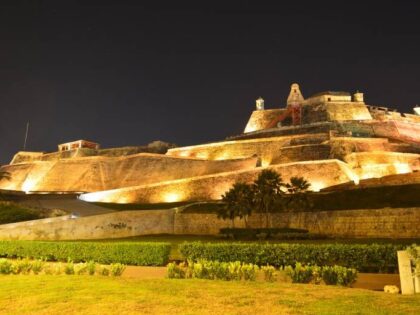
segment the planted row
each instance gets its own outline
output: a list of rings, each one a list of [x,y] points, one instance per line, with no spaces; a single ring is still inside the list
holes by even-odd
[[[321,267],[308,265],[309,266],[304,266],[300,263],[296,263],[295,267],[290,266],[286,266],[284,269],[285,273],[290,277],[293,283],[310,283],[319,284],[323,282],[328,285],[334,285],[349,286],[355,281],[357,277],[357,273],[356,269],[339,266],[325,266]]]
[[[271,282],[276,281],[279,274],[283,274],[287,276],[292,283],[306,283],[349,286],[357,279],[357,271],[352,268],[347,268],[340,266],[326,266],[322,267],[316,266],[304,266],[297,262],[295,266],[288,266],[277,269],[272,266],[264,266],[260,267],[252,263],[230,262],[225,262],[200,260],[196,262],[190,261],[179,264],[173,263],[168,264],[167,270],[168,278],[183,279],[192,278],[229,281],[236,280],[255,281],[260,270],[264,275],[264,280]]]
[[[295,266],[296,262],[300,262],[305,265],[331,266],[338,265],[359,270],[361,272],[396,272],[398,267],[397,264],[397,251],[403,249],[404,245],[384,244],[271,244],[241,243],[212,243],[190,242],[181,244],[179,247],[181,253],[186,260],[196,261],[200,259],[211,260],[216,260],[225,262],[236,261],[255,264],[261,266],[270,265],[278,267],[290,265]]]
[[[175,278],[179,279],[192,278],[216,280],[245,280],[254,281],[256,278],[256,273],[259,269],[258,265],[251,264],[247,264],[239,262],[225,262],[201,260],[197,262],[182,263],[178,265],[175,263],[171,263],[167,265],[168,278]]]
[[[43,260],[29,260],[28,258],[22,259],[12,260],[4,259],[0,259],[0,274],[10,275],[11,274],[26,274],[24,275],[32,274],[36,275],[40,274],[55,275],[65,274],[70,275],[85,275],[83,274],[93,275],[97,274],[105,276],[111,275],[114,276],[121,276],[125,269],[125,265],[118,263],[112,264],[109,266],[102,266],[92,261],[76,264],[70,260],[64,264],[60,263],[52,264],[47,263]]]
[[[66,261],[69,259],[75,262],[86,262],[92,260],[104,264],[119,263],[131,265],[152,265],[159,266],[166,265],[169,259],[170,247],[169,243],[122,242],[92,242],[38,241],[0,241],[0,257],[15,258],[23,258],[28,257],[34,259],[45,259],[49,261]]]

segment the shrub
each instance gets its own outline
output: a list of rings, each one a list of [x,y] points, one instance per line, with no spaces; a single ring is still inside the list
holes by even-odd
[[[126,268],[126,266],[122,264],[118,263],[115,263],[110,265],[111,273],[112,276],[121,276],[124,271]]]
[[[67,275],[73,275],[75,274],[75,270],[73,261],[69,259],[67,263],[64,268],[64,273]]]
[[[24,260],[18,259],[14,264],[14,273],[17,274],[29,274],[32,268],[32,264],[30,260],[28,258],[22,259]]]
[[[243,264],[241,268],[241,272],[244,280],[255,281],[256,279],[256,273],[258,272],[259,268],[257,265],[249,264]]]
[[[92,260],[91,260],[87,262],[87,271],[89,275],[94,275],[96,271],[96,263]]]
[[[0,259],[0,274],[9,274],[13,272],[13,266],[11,262],[6,259]]]
[[[0,201],[0,224],[4,224],[18,222],[39,219],[43,217],[38,212],[31,209],[25,208],[18,204],[11,202],[4,201]]]
[[[87,271],[87,264],[85,263],[78,263],[80,264],[75,264],[74,267],[74,273],[77,275],[82,275],[86,273]]]
[[[346,286],[350,285],[356,280],[357,276],[357,272],[355,269],[342,267],[340,266],[325,266],[322,268],[321,275],[322,273],[322,278],[327,285],[333,285],[337,284],[339,285]]]
[[[340,265],[345,267],[354,268],[363,272],[394,272],[398,270],[396,252],[404,247],[403,245],[387,244],[263,244],[253,243],[249,244],[241,243],[210,243],[192,242],[179,245],[179,249],[184,258],[189,260],[196,261],[200,259],[211,260],[218,260],[222,262],[237,261],[259,265],[259,266],[270,265],[277,267],[290,265],[294,266],[296,262],[300,262],[304,265],[316,265],[320,266],[331,265]]]
[[[272,266],[266,265],[268,266],[265,266],[261,267],[262,272],[263,270],[264,276],[264,280],[269,282],[273,282],[276,281],[276,269]]]
[[[100,273],[102,276],[109,276],[110,271],[109,270],[108,268],[104,267],[102,267]]]
[[[43,269],[44,267],[44,263],[45,265],[44,261],[40,260],[36,260],[32,262],[32,270],[35,275],[39,274]]]
[[[357,272],[355,269],[334,265],[336,266],[326,266],[322,267],[316,266],[304,266],[297,262],[295,267],[290,266],[286,266],[284,270],[291,279],[293,283],[311,283],[320,284],[322,279],[327,285],[334,285],[349,286],[356,280],[357,276]]]
[[[214,280],[214,279],[230,281],[231,280],[240,280],[255,281],[257,271],[259,270],[258,266],[251,264],[243,264],[239,262],[225,262],[201,260],[197,262],[190,261],[186,264],[182,263],[178,265],[174,263],[170,263],[167,268],[168,274],[168,278],[177,278],[179,279],[188,278],[209,279]]]
[[[295,267],[290,266],[286,266],[284,270],[286,274],[290,277],[293,283],[310,283],[313,277],[313,270],[312,266],[304,266],[303,267],[301,263],[296,263]]]
[[[27,257],[35,259],[46,257],[47,260],[58,261],[67,261],[68,258],[75,262],[84,262],[92,260],[103,264],[118,263],[134,265],[164,265],[169,261],[170,243],[121,242],[90,242],[28,241],[0,241],[0,257],[16,258],[23,257]]]
[[[181,279],[185,278],[185,270],[180,266],[179,266],[175,263],[169,263],[167,266],[167,274],[168,278]]]

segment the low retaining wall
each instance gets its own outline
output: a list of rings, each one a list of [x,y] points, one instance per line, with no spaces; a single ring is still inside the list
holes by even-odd
[[[118,238],[141,235],[160,234],[172,234],[174,225],[174,216],[175,210],[144,210],[140,211],[130,211],[116,212],[86,217],[82,217],[71,219],[68,215],[64,219],[60,217],[48,219],[30,221],[12,224],[0,225],[0,239],[41,240],[62,240],[95,239]]]
[[[271,227],[285,227],[306,229],[313,233],[325,234],[333,236],[352,237],[381,238],[420,238],[420,208],[385,208],[383,209],[355,210],[327,211],[274,214],[271,217]],[[217,234],[220,228],[228,226],[228,222],[217,219],[217,216],[213,214],[176,214],[175,219],[175,226],[174,230],[175,234]],[[265,226],[265,217],[255,214],[249,218],[249,223],[250,227],[258,227]],[[243,227],[244,223],[239,220],[235,223],[235,227]]]
[[[10,224],[0,226],[0,239],[53,240],[102,239],[157,234],[180,234],[213,235],[218,233],[220,228],[227,227],[230,221],[219,220],[215,214],[199,214],[177,213],[175,209],[169,210],[147,210],[114,212],[100,215],[71,219],[68,217],[39,220]],[[320,233],[333,236],[346,237],[385,238],[420,238],[420,208],[383,208],[385,209],[308,212],[277,214],[272,215],[272,227],[289,227],[306,229],[313,233]],[[264,217],[255,214],[250,217],[249,223],[251,227],[259,227],[264,226]],[[245,224],[239,220],[235,224],[238,228]]]

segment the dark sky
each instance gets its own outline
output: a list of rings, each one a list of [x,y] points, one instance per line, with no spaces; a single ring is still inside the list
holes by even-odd
[[[415,103],[420,103],[420,1],[278,1],[274,4],[258,1],[136,1],[4,1],[0,1],[0,163],[8,162],[13,154],[22,148],[26,122],[31,121],[27,150],[55,151],[57,143],[83,138],[99,142],[104,147],[145,144],[158,139],[184,145],[213,141],[242,132],[257,97],[263,96],[268,107],[283,107],[292,81],[300,83],[304,96],[325,90],[363,91],[368,104],[388,106],[410,113]]]

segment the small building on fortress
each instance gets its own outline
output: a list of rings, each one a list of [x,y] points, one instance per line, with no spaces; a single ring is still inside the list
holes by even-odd
[[[281,105],[268,108],[261,96],[256,101],[256,106],[244,128],[244,132],[216,142],[177,148],[161,143],[145,147],[130,147],[103,149],[96,143],[88,141],[79,141],[62,144],[57,152],[17,152],[9,165],[2,166],[1,170],[11,173],[11,180],[4,179],[0,180],[0,189],[32,193],[47,192],[51,193],[76,192],[81,194],[80,198],[87,201],[122,203],[151,203],[216,200],[237,181],[252,182],[264,168],[278,171],[286,181],[293,176],[304,176],[310,183],[313,191],[361,185],[374,182],[379,185],[389,185],[420,182],[420,119],[418,107],[411,113],[401,113],[381,105],[367,105],[362,92],[325,91],[305,98],[300,86],[294,82],[288,96]]]

